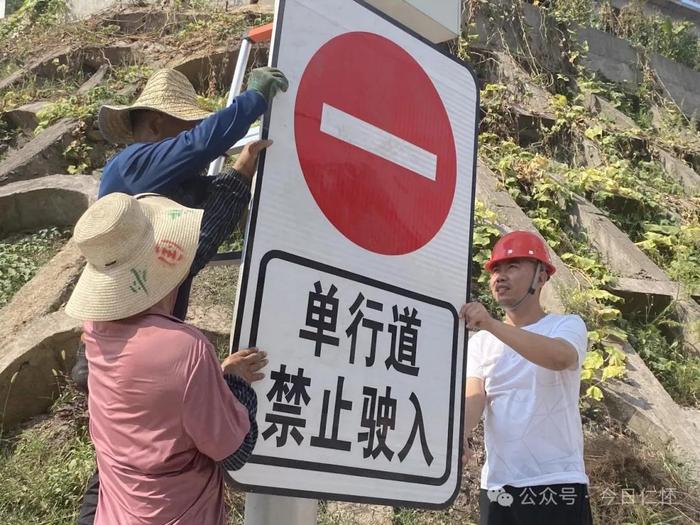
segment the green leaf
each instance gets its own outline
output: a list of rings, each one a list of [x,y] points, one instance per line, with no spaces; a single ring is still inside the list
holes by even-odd
[[[586,396],[594,399],[600,402],[603,398],[603,393],[599,387],[593,385],[588,387],[586,391]]]
[[[617,366],[624,366],[627,360],[625,354],[618,348],[614,346],[610,345],[606,345],[605,349],[608,353],[608,361],[610,365]]]
[[[587,353],[586,357],[583,363],[583,369],[597,369],[601,368],[604,364],[604,358],[600,352],[594,350]]]
[[[610,336],[615,337],[623,341],[628,341],[628,334],[623,330],[619,328],[612,326],[608,326],[605,330],[606,334]],[[614,347],[616,351],[620,352],[619,351],[618,347]]]
[[[593,298],[598,300],[611,301],[616,301],[620,299],[618,297],[605,290],[599,289],[592,289],[587,292],[589,296]]]
[[[606,321],[611,321],[617,319],[621,313],[619,309],[613,308],[608,307],[606,308],[602,308],[597,311],[597,313],[601,320]]]
[[[603,128],[600,126],[594,126],[585,130],[584,135],[588,138],[592,140],[594,140],[599,137],[603,136]]]
[[[600,331],[596,330],[593,330],[588,332],[588,338],[590,342],[595,343],[601,341],[603,336],[601,335]]]
[[[623,377],[627,367],[623,366],[609,365],[604,368],[602,374],[602,381],[610,378],[618,378]]]

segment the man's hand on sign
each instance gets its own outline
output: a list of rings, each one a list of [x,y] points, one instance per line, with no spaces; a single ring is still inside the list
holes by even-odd
[[[234,169],[238,171],[240,175],[250,181],[255,173],[260,152],[270,146],[273,142],[270,140],[256,140],[245,145],[234,164]]]
[[[469,330],[483,329],[488,330],[490,325],[496,321],[481,303],[477,302],[471,302],[463,305],[460,311],[460,318],[464,319],[466,325]]]
[[[287,91],[289,83],[286,77],[279,69],[270,67],[261,67],[252,70],[249,77],[247,88],[258,92],[264,97],[268,104],[270,103],[278,91]]]
[[[250,383],[263,379],[266,375],[259,371],[267,365],[266,353],[256,348],[246,348],[238,351],[230,355],[222,362],[221,366],[224,373],[236,375]]]

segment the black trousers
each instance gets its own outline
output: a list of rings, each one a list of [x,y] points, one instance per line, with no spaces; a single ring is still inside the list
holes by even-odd
[[[87,486],[79,512],[77,521],[77,525],[93,525],[97,506],[99,489],[99,478],[97,470],[89,480]]]
[[[555,484],[525,487],[515,487],[508,485],[499,490],[487,491],[481,488],[480,495],[480,525],[593,525],[587,484]]]

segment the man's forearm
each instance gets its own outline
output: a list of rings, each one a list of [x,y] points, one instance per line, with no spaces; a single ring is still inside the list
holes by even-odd
[[[469,437],[477,426],[482,416],[485,405],[485,394],[480,394],[468,395],[466,396],[465,421],[465,436]]]
[[[267,110],[267,103],[259,92],[252,91],[245,91],[235,98],[231,106],[220,110],[203,121],[189,132],[190,136],[185,138],[190,140],[195,154],[199,154],[202,161],[208,163],[227,152],[235,143],[246,135],[252,123]]]
[[[530,362],[548,369],[557,371],[567,369],[576,363],[577,355],[576,350],[569,344],[563,340],[544,336],[516,327],[495,319],[484,328],[504,343],[517,352]]]

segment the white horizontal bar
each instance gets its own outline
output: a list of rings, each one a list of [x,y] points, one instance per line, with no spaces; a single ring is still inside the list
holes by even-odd
[[[320,130],[324,133],[362,149],[412,171],[431,180],[436,180],[437,160],[436,155],[380,128],[324,103],[322,108],[321,125]]]

